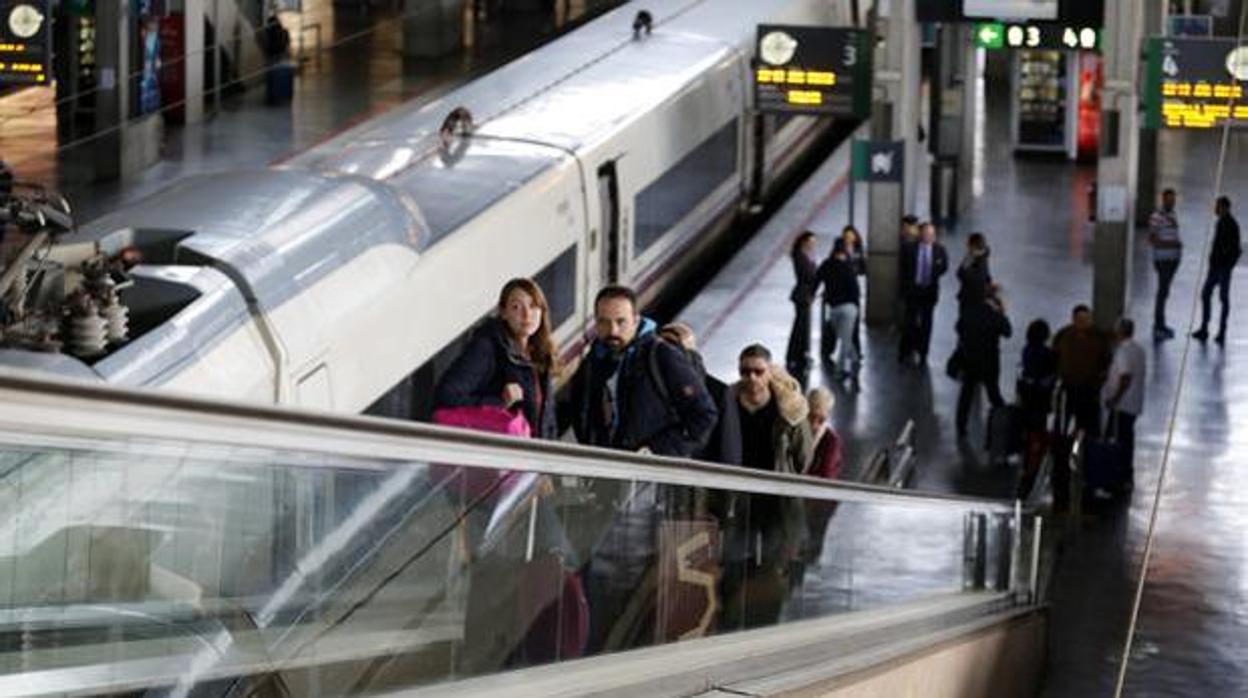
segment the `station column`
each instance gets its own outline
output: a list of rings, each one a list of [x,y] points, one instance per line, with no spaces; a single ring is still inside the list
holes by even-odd
[[[871,139],[904,141],[904,168],[901,185],[874,185],[869,188],[868,223],[867,234],[869,246],[867,320],[872,325],[889,324],[895,320],[897,301],[899,236],[901,216],[916,210],[918,168],[924,160],[917,138],[920,116],[921,39],[913,0],[887,0],[880,3],[877,32],[885,37],[885,45],[877,53],[875,77],[876,91],[872,104]]]
[[[1094,315],[1098,326],[1107,330],[1123,313],[1129,296],[1140,141],[1139,136],[1137,77],[1139,73],[1139,58],[1146,3],[1139,0],[1106,0],[1104,34],[1104,90],[1102,98],[1102,141],[1097,175],[1098,189],[1096,222],[1093,247],[1093,299]]]
[[[1138,191],[1135,208],[1135,220],[1137,225],[1145,225],[1151,213],[1156,207],[1160,193],[1158,178],[1158,129],[1142,129],[1139,134]],[[1168,9],[1166,2],[1158,3],[1154,6],[1146,2],[1143,19],[1142,37],[1158,36],[1162,34]]]
[[[959,213],[969,208],[972,203],[972,188],[976,130],[977,49],[971,39],[971,23],[948,23],[939,27],[930,84],[928,147],[933,159],[930,181],[930,217],[939,225],[953,225]]]

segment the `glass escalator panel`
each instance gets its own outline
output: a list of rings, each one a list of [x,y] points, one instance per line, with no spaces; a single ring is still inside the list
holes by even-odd
[[[603,475],[603,453],[585,455],[584,473],[565,452],[551,468],[519,443],[493,447],[515,457],[517,470],[458,465],[454,457],[413,459],[368,456],[368,449],[304,450],[176,438],[173,427],[164,435],[71,436],[0,430],[0,691],[0,695],[338,696],[368,694],[552,662],[812,619],[962,591],[968,585],[967,534],[975,507],[871,494],[792,479],[753,488],[747,479],[669,477],[619,464],[618,475]],[[995,561],[1013,541],[987,524],[978,557]],[[409,439],[423,453],[436,452],[437,442]],[[1009,519],[1003,507],[986,507],[993,518]],[[266,443],[264,428],[257,425],[253,443]],[[781,496],[786,481],[803,494]],[[987,568],[982,578],[1007,577]]]

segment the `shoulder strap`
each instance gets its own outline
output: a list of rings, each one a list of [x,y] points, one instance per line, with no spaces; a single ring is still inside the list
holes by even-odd
[[[670,393],[658,362],[658,355],[661,345],[666,341],[660,338],[656,340],[650,348],[647,359],[647,363],[650,376],[655,388],[664,404],[670,404]]]

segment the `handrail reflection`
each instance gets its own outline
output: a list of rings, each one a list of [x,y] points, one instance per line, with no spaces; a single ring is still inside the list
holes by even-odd
[[[1013,512],[1013,502],[897,489],[773,472],[744,469],[705,462],[607,450],[566,443],[535,440],[518,441],[509,437],[383,418],[243,404],[151,391],[139,391],[0,370],[0,430],[18,433],[27,441],[36,433],[71,438],[134,440],[136,436],[165,441],[171,433],[181,442],[326,453],[369,459],[437,460],[451,458],[465,466],[520,470],[570,476],[632,478],[665,484],[696,485],[756,493],[833,500],[948,507],[985,512]],[[181,420],[187,428],[176,428]]]

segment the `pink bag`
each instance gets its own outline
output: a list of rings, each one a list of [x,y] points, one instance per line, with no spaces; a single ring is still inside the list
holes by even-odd
[[[532,437],[532,431],[522,411],[513,412],[503,408],[494,406],[472,406],[468,407],[438,408],[433,414],[433,423],[442,425],[528,438]]]
[[[531,428],[522,411],[513,412],[497,406],[472,406],[435,409],[432,420],[435,424],[528,438],[533,434]],[[512,471],[434,464],[430,467],[434,478],[437,482],[449,481],[448,486],[456,488],[465,498],[473,500],[489,496],[500,496],[506,492],[514,479]]]

